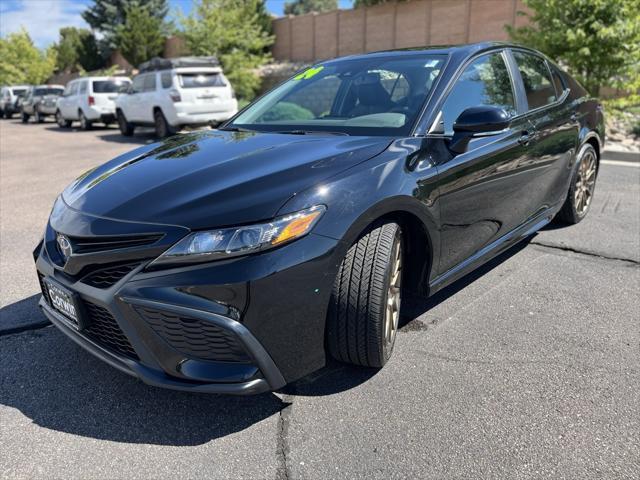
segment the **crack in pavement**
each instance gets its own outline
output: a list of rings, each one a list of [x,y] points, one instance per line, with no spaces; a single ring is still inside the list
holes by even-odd
[[[603,259],[608,260],[625,262],[630,263],[634,265],[640,265],[640,261],[623,257],[618,257],[610,256],[594,252],[582,250],[567,246],[551,244],[547,243],[543,243],[539,241],[532,240],[530,244],[545,248],[569,252],[582,255]]]
[[[288,394],[283,394],[281,400],[286,406],[280,411],[277,426],[277,434],[276,457],[277,463],[276,476],[276,480],[288,480],[292,477],[287,460],[287,456],[290,449],[288,441],[288,431],[293,408],[293,397]]]

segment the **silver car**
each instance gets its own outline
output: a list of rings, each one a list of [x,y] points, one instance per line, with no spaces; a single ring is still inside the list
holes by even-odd
[[[64,91],[63,85],[40,85],[38,86],[30,87],[26,94],[20,103],[22,123],[27,123],[32,115],[37,123],[42,123],[45,117],[55,115],[57,107],[57,101]]]

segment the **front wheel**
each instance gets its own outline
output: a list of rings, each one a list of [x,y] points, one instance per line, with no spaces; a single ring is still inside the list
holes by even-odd
[[[36,108],[34,118],[37,124],[38,123],[42,123],[44,122],[44,118],[41,114],[38,108],[37,110]]]
[[[402,288],[403,244],[402,232],[398,224],[390,222],[373,228],[352,245],[341,265],[333,288],[329,310],[327,330],[327,342],[330,353],[337,360],[362,366],[379,368],[385,365],[392,353],[399,324]]]
[[[67,128],[71,127],[72,122],[69,120],[65,120],[60,111],[58,111],[60,110],[56,111],[55,118],[57,123],[60,128]]]
[[[585,218],[590,208],[595,188],[598,166],[596,150],[590,144],[586,144],[581,149],[578,156],[579,160],[578,166],[573,175],[566,200],[562,208],[558,214],[558,218],[568,224],[577,224]]]
[[[23,112],[21,114],[21,119],[22,123],[28,123],[29,121],[30,116],[27,113]]]
[[[121,111],[117,111],[117,120],[120,131],[123,136],[132,136],[134,132],[135,126],[129,123],[124,115]]]

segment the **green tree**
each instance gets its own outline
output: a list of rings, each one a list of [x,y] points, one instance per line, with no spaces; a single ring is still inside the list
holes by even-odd
[[[263,8],[263,0],[196,0],[190,16],[180,19],[188,50],[195,55],[217,55],[224,69],[225,74],[233,86],[240,99],[252,99],[260,85],[260,80],[254,71],[260,66],[269,61],[270,57],[267,49],[273,42],[273,37],[265,30],[261,15]]]
[[[640,0],[524,0],[534,12],[528,15],[532,24],[520,28],[506,27],[510,35],[514,40],[538,49],[564,65],[594,95],[598,95],[601,86],[622,81],[638,82],[640,72]]]
[[[93,0],[93,5],[82,13],[82,18],[95,30],[101,33],[102,37],[102,50],[109,51],[117,48],[116,42],[116,38],[119,27],[125,24],[127,16],[127,9],[134,7],[146,7],[152,16],[163,21],[169,11],[168,0]]]
[[[286,2],[284,5],[284,13],[287,15],[301,15],[313,12],[323,12],[338,9],[338,0],[294,0],[291,2]]]
[[[83,70],[87,71],[91,71],[104,67],[104,60],[98,52],[96,39],[92,32],[86,29],[71,27],[65,27],[60,29],[60,37],[58,42],[55,46],[57,54],[57,70],[70,72]]]
[[[28,33],[23,29],[19,32],[10,34],[4,38],[0,38],[0,84],[39,84],[44,82],[53,74],[56,64],[56,50],[51,47],[44,52],[36,48]]]
[[[119,26],[116,32],[115,42],[116,46],[130,63],[135,66],[151,58],[160,54],[163,50],[165,42],[165,34],[164,23],[162,19],[155,16],[150,13],[148,7],[132,6],[126,9],[126,18],[124,24]]]

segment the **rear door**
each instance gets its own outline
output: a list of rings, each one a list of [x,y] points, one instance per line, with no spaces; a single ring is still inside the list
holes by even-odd
[[[142,122],[151,123],[154,121],[153,113],[153,109],[157,104],[156,98],[157,76],[157,72],[146,74],[143,83],[143,92],[139,106],[140,107],[139,114]]]
[[[530,178],[527,151],[523,141],[531,133],[528,121],[518,114],[522,108],[518,103],[506,52],[494,51],[477,57],[469,62],[445,96],[438,115],[429,133],[430,147],[436,157],[439,176],[441,228],[441,251],[439,273],[443,279],[455,276],[456,266],[462,267],[484,249],[490,250],[499,239],[526,221],[529,213],[529,203],[526,192],[530,189]],[[467,108],[487,105],[501,107],[514,118],[509,128],[490,136],[472,139],[464,153],[455,154],[447,148],[453,133],[453,122]]]
[[[572,115],[570,102],[567,101],[568,91],[559,77],[554,78],[548,62],[541,56],[526,50],[511,49],[511,53],[516,72],[516,81],[526,106],[526,116],[536,133],[530,143],[530,161],[535,170],[535,176],[532,180],[529,197],[531,202],[531,214],[564,200],[571,171],[578,133],[579,123]]]
[[[193,114],[202,114],[229,110],[233,108],[232,103],[233,103],[232,92],[228,81],[220,71],[205,70],[201,71],[184,71],[178,70],[176,80],[181,97],[181,104],[185,110]]]

